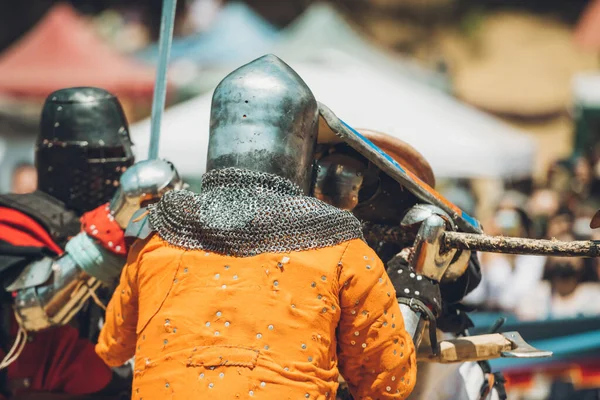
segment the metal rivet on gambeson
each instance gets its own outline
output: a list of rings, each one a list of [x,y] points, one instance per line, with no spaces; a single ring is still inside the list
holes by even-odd
[[[184,273],[187,273],[188,272],[188,268],[186,268],[188,267],[184,268]]]
[[[395,381],[396,379],[395,375],[394,377],[393,375],[391,378],[392,381]]]
[[[371,268],[371,266],[370,265],[366,265],[366,269],[370,270]]]
[[[221,379],[224,378],[224,374],[222,371],[219,375],[219,376]]]
[[[356,314],[356,310],[351,310],[351,314],[354,315]]]
[[[255,393],[251,390],[250,392],[249,390],[249,396],[253,396],[254,394]]]
[[[296,305],[294,304],[291,305],[292,308],[296,308]]]
[[[279,283],[276,279],[273,283],[274,286],[278,286],[279,284]]]
[[[237,274],[236,276],[235,274],[233,277],[234,280],[237,280],[238,278]]]
[[[301,347],[302,349],[306,349],[307,347],[307,345],[306,344],[302,344]]]
[[[177,328],[174,328],[173,331],[173,333],[177,333]]]
[[[209,383],[208,387],[212,389],[214,386],[214,384],[213,383]]]
[[[205,326],[206,324],[206,327],[210,327],[211,323],[210,322],[206,322]]]
[[[257,339],[261,339],[262,338],[262,334],[260,333],[259,332],[256,336]]]
[[[214,335],[217,336],[221,335],[220,334],[220,332],[219,331],[215,331]]]
[[[366,311],[365,309],[362,313],[363,315],[367,315],[368,313],[367,309]]]
[[[309,393],[306,393],[305,396],[305,398],[309,398],[310,397]]]
[[[222,312],[218,311],[216,314],[217,317],[221,317],[222,316]]]
[[[204,373],[201,373],[199,376],[200,379],[203,379],[205,375]]]
[[[331,307],[334,312],[336,309],[335,305],[332,305]]]
[[[269,325],[268,328],[269,330],[273,330],[274,328],[274,326],[273,325]]]
[[[410,277],[413,278],[415,278],[416,275],[414,273],[410,273]]]
[[[351,345],[355,345],[357,343],[355,341],[351,341]]]
[[[223,289],[226,289],[227,288],[226,284],[224,284],[220,287]]]
[[[163,342],[165,345],[168,344],[168,340],[166,339],[164,340],[163,341]]]
[[[401,270],[400,268],[397,272],[398,274],[402,274],[403,272],[402,268]]]
[[[388,324],[386,320],[384,323],[383,321],[383,325],[385,328]]]
[[[231,267],[229,265],[225,265],[225,269],[227,270]]]
[[[409,294],[410,292],[411,291],[407,288],[405,288],[404,291],[404,293]]]
[[[270,347],[267,345],[265,345],[264,348],[265,350],[269,350]]]
[[[323,275],[321,278],[323,281],[326,281],[326,276]]]
[[[387,386],[386,389],[386,391],[390,392],[391,391],[391,387],[389,386]]]
[[[289,371],[289,368],[287,367],[284,368],[285,371]]]
[[[362,348],[366,348],[367,347],[366,343],[364,343],[360,346],[362,346]]]
[[[312,282],[311,285],[311,287],[314,287],[312,288],[316,287],[316,282]]]
[[[394,324],[393,323],[391,327],[394,329],[396,328],[396,325]]]
[[[267,386],[266,385],[266,383],[265,382],[261,382],[260,386],[263,387]]]
[[[311,362],[313,361],[313,357],[308,357],[308,361]]]
[[[395,348],[393,351],[393,355],[397,355],[397,351]]]
[[[217,279],[221,278],[220,277],[220,274],[218,273],[216,274],[215,274],[214,278]]]
[[[368,256],[364,256],[364,258],[363,256],[364,260],[368,260]]]
[[[165,322],[165,324],[170,324],[170,320],[168,319],[166,319]]]
[[[168,384],[170,383],[166,383],[165,386],[167,388],[169,388],[170,385]]]
[[[383,278],[380,277],[378,281],[380,282],[378,283],[383,283]]]
[[[226,326],[224,327],[229,327],[230,326],[230,322],[228,321],[226,321],[224,325]]]
[[[326,313],[327,312],[327,308],[325,307],[323,308],[322,309],[322,313]]]
[[[355,336],[359,336],[360,334],[360,332],[359,331],[355,331],[354,334]]]
[[[320,298],[321,300],[323,296],[320,294],[316,297],[320,300]]]

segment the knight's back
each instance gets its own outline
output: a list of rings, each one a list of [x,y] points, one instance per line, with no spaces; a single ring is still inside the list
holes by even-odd
[[[135,388],[140,388],[139,398],[152,398],[159,392],[182,398],[245,398],[250,395],[272,399],[298,398],[297,393],[305,393],[307,398],[324,398],[335,393],[337,386],[336,330],[342,310],[339,295],[344,285],[339,279],[345,251],[350,247],[360,248],[362,243],[347,242],[332,247],[282,254],[266,253],[250,257],[236,258],[198,250],[188,251],[164,245],[159,237],[154,237],[148,243],[138,272],[140,313],[138,327]],[[372,254],[363,254],[363,268],[375,261]],[[358,349],[367,338],[358,336],[354,340]],[[356,309],[353,315],[361,316],[363,309]],[[396,316],[389,315],[389,326]]]

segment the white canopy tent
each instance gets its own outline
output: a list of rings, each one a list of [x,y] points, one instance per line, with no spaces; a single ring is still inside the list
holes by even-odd
[[[355,128],[367,128],[383,131],[410,143],[427,158],[438,178],[519,178],[529,176],[533,168],[535,147],[531,139],[497,120],[437,90],[398,76],[389,77],[354,59],[343,63],[336,62],[326,67],[322,64],[292,63],[293,67],[306,82],[318,100],[332,109],[336,115]],[[164,114],[160,146],[160,156],[173,162],[184,177],[197,177],[205,171],[212,90],[206,94],[171,108]],[[131,129],[138,159],[146,159],[150,134],[150,119],[132,125]],[[334,59],[339,62],[339,54]]]

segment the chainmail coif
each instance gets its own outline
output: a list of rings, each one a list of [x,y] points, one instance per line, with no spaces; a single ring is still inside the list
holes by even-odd
[[[341,210],[312,197],[304,195],[299,187],[287,179],[271,174],[235,168],[208,171],[203,177],[201,194],[196,194],[187,190],[169,191],[158,203],[149,206],[149,221],[162,239],[173,245],[189,249],[201,249],[222,254],[244,257],[264,253],[278,253],[328,247],[356,238],[363,238],[360,222],[350,212]]]

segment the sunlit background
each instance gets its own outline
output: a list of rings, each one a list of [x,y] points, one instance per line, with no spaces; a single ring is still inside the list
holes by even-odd
[[[211,93],[216,85],[231,70],[266,53],[275,53],[299,72],[317,98],[353,127],[384,131],[410,143],[431,163],[443,194],[482,221],[487,233],[571,240],[600,238],[588,225],[600,202],[600,1],[572,0],[341,0],[326,2],[303,0],[251,0],[244,2],[209,0],[179,0],[169,75],[168,108],[164,117],[159,156],[172,160],[193,189],[197,187],[205,166]],[[161,0],[84,0],[61,3],[49,0],[0,1],[0,192],[26,193],[36,189],[36,173],[32,159],[42,102],[51,91],[65,87],[84,85],[103,87],[119,96],[127,112],[138,161],[147,157],[150,132],[149,118],[154,81]],[[572,261],[566,275],[564,261],[539,257],[481,256],[485,281],[466,301],[480,312],[473,317],[482,331],[500,314],[510,316],[508,329],[519,329],[528,341],[555,352],[553,360],[533,363],[502,360],[491,364],[507,373],[511,399],[563,399],[556,393],[571,393],[569,399],[597,399],[600,392],[600,269],[596,260]]]

